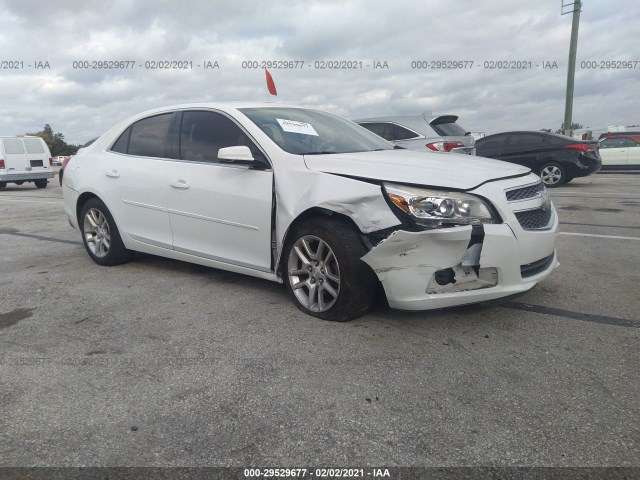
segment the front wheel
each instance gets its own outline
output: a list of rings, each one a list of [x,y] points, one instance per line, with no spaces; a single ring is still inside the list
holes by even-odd
[[[124,245],[112,216],[103,202],[96,198],[91,198],[84,205],[81,211],[80,218],[80,226],[83,236],[83,242],[87,251],[94,262],[100,265],[107,266],[111,266],[125,263],[131,259],[133,252],[127,249]]]
[[[330,321],[347,321],[359,317],[368,311],[373,302],[378,280],[370,267],[361,260],[367,251],[356,229],[345,221],[326,218],[313,218],[298,225],[291,234],[284,251],[285,268],[284,279],[288,290],[298,308],[307,314]]]
[[[542,166],[539,174],[545,185],[552,188],[557,187],[565,183],[567,176],[564,168],[559,163],[553,162],[548,162]]]

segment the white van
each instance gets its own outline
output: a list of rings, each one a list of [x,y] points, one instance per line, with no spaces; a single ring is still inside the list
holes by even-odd
[[[46,188],[49,178],[54,178],[51,155],[48,147],[41,137],[15,136],[13,137],[0,137],[0,188],[6,187],[7,183],[13,183],[20,185],[26,182],[34,182],[37,188]]]

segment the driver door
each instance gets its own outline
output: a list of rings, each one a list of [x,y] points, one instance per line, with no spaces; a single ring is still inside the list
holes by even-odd
[[[201,257],[265,271],[271,271],[271,234],[273,171],[269,168],[257,169],[250,166],[218,161],[218,150],[225,147],[242,145],[249,146],[254,158],[265,155],[232,119],[220,113],[209,111],[184,111],[181,122],[178,159],[168,163],[168,176],[169,181],[168,208],[175,250]]]

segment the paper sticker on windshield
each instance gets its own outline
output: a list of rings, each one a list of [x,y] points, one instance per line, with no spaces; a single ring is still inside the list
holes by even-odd
[[[308,123],[300,122],[289,120],[282,119],[276,118],[281,127],[285,132],[297,133],[306,135],[319,136],[318,134],[312,125]]]

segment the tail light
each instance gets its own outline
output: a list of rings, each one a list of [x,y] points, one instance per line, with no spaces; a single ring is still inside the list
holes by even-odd
[[[454,141],[452,142],[437,142],[426,144],[426,147],[433,151],[448,152],[455,148],[465,147],[463,143],[459,141]]]
[[[582,152],[586,152],[597,151],[597,147],[593,145],[587,144],[570,144],[565,146],[562,148],[578,150]]]
[[[5,168],[5,163],[3,159],[0,159],[0,169],[5,169],[6,167]]]
[[[51,156],[49,159],[49,163],[50,167],[53,167],[53,159]]]

